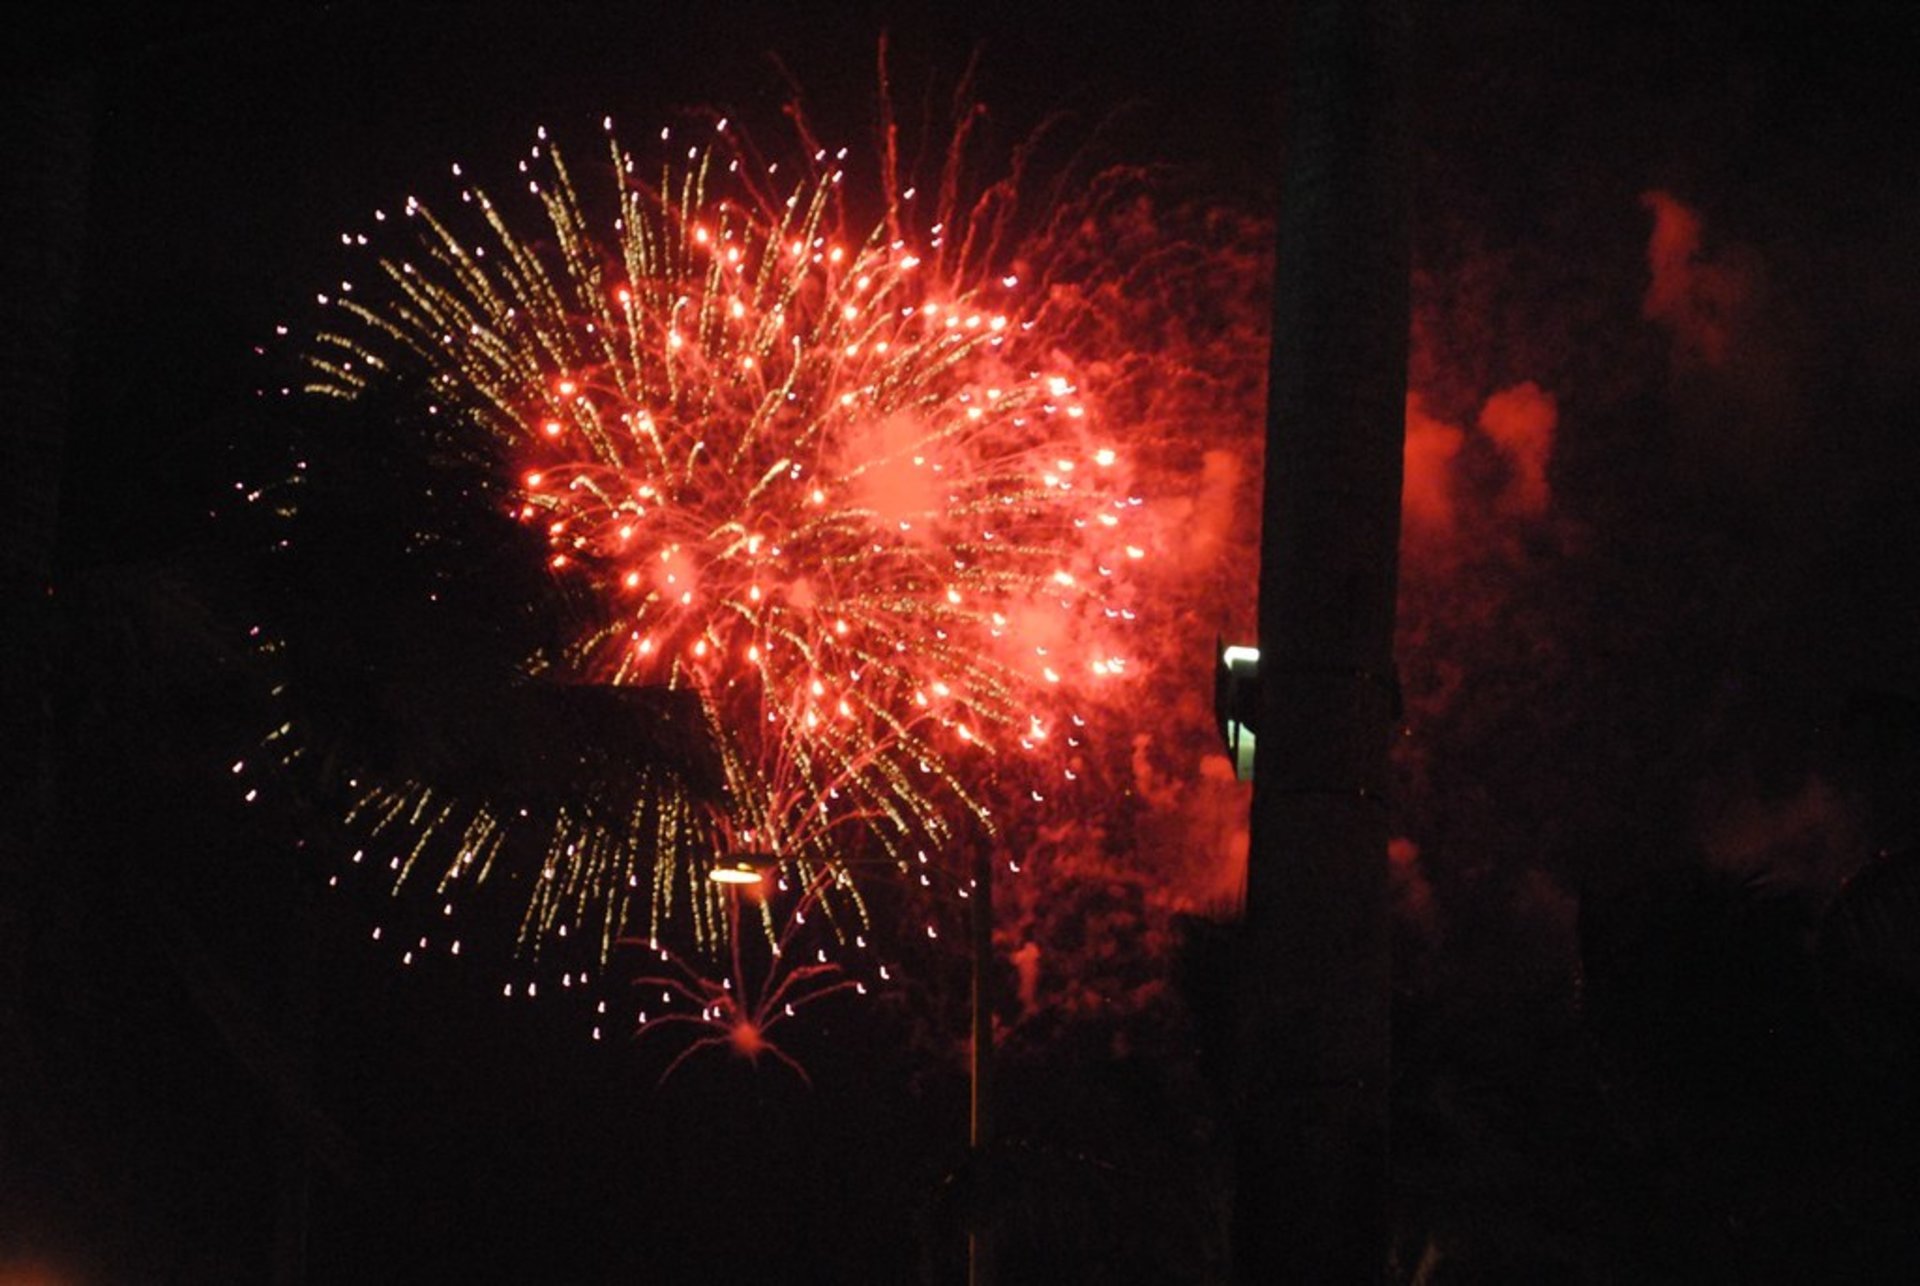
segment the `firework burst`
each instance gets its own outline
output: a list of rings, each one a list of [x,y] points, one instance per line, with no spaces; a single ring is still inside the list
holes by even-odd
[[[867,183],[852,174],[845,153],[814,149],[786,165],[761,158],[722,121],[689,147],[662,130],[658,162],[646,172],[607,127],[609,191],[588,202],[545,131],[520,166],[535,229],[476,186],[460,190],[461,218],[443,218],[409,197],[398,220],[418,230],[402,251],[375,228],[375,277],[321,297],[334,319],[308,346],[306,391],[348,399],[399,388],[494,466],[490,502],[544,539],[549,570],[592,605],[588,621],[545,666],[547,680],[686,692],[695,698],[724,770],[726,806],[695,808],[662,773],[649,776],[617,828],[573,813],[553,825],[521,929],[522,945],[597,923],[602,958],[628,927],[630,898],[646,897],[650,939],[684,906],[700,942],[727,939],[731,907],[703,872],[727,852],[765,852],[843,928],[866,915],[846,864],[856,854],[906,865],[971,828],[993,830],[988,784],[1008,759],[1044,757],[1060,721],[1097,685],[1127,671],[1115,628],[1131,615],[1114,591],[1116,572],[1141,555],[1123,464],[1047,322],[1045,293],[1030,293],[1004,251],[1015,200],[1006,181],[970,205],[960,197],[965,135],[949,155],[932,200],[896,183],[890,154]],[[370,823],[415,835],[401,880],[437,865],[439,889],[484,878],[507,825],[498,810],[428,806],[422,785],[375,786],[361,801]]]
[[[810,913],[826,913],[834,887],[851,888],[851,877],[845,867],[818,871],[801,890],[794,890],[784,876],[772,876],[773,889],[760,882],[737,885],[726,896],[729,925],[726,958],[718,970],[705,960],[689,960],[654,939],[620,945],[645,948],[649,962],[632,979],[636,1034],[645,1038],[682,1033],[691,1036],[661,1073],[663,1083],[688,1060],[707,1050],[722,1050],[755,1062],[769,1056],[810,1084],[806,1071],[774,1038],[775,1029],[826,997],[846,993],[867,994],[867,982],[852,976],[819,945],[808,955],[804,943]],[[768,932],[743,935],[739,922],[744,901],[754,905]],[[771,908],[776,899],[795,894],[776,924]],[[890,980],[884,963],[874,970],[880,982]],[[865,936],[855,933],[854,946],[865,947]]]

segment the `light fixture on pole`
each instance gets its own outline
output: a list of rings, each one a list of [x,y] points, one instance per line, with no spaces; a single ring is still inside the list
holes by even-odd
[[[758,885],[764,881],[768,872],[778,866],[779,860],[773,853],[749,852],[717,860],[707,871],[708,878],[716,883],[738,886]]]
[[[1252,781],[1254,769],[1254,754],[1260,702],[1260,651],[1258,647],[1220,644],[1217,640],[1215,707],[1216,719],[1234,767],[1237,780]]]

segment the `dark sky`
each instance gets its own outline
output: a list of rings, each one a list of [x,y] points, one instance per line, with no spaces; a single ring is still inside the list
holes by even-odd
[[[339,271],[338,232],[465,162],[484,178],[544,126],[587,139],[610,112],[632,137],[692,106],[773,124],[796,79],[823,136],[867,141],[878,34],[891,32],[896,95],[952,79],[978,47],[977,93],[1012,139],[1057,109],[1094,124],[1112,157],[1171,163],[1204,199],[1264,217],[1277,190],[1285,16],[1251,3],[1085,13],[1079,6],[709,5],[250,6],[165,5],[131,21],[67,7],[13,58],[26,77],[91,71],[95,105],[58,566],[69,613],[53,753],[61,766],[50,846],[27,886],[40,930],[22,953],[35,1072],[10,1093],[0,1270],[37,1263],[56,1281],[258,1282],[275,1262],[305,1261],[311,1281],[951,1281],[952,1190],[965,1114],[961,1069],[900,1016],[833,1016],[801,1040],[817,1089],[729,1065],[656,1091],[657,1062],[583,1042],[575,1014],[504,1010],[467,974],[405,974],[365,943],[366,905],[307,911],[309,821],[297,806],[249,811],[220,772],[264,708],[240,649],[247,561],[216,519],[236,465],[257,466],[259,342]],[[1910,83],[1920,32],[1905,6],[1854,1],[1772,15],[1742,4],[1423,5],[1418,46],[1414,384],[1432,416],[1461,429],[1455,534],[1409,556],[1409,618],[1426,653],[1402,663],[1425,740],[1409,753],[1407,828],[1441,903],[1499,888],[1499,905],[1550,918],[1649,812],[1682,831],[1670,847],[1752,856],[1785,800],[1864,831],[1906,812],[1860,803],[1822,814],[1806,793],[1845,763],[1893,772],[1917,747],[1864,751],[1841,713],[1866,699],[1882,734],[1920,694],[1920,554],[1911,505],[1920,479],[1920,202]],[[1029,1261],[1063,1280],[1138,1280],[1102,1229],[1157,1209],[1178,1232],[1141,1236],[1191,1268],[1208,1252],[1210,1114],[1180,1059],[1124,1058],[1068,1029],[1008,1074],[1009,1130],[1034,1142],[1028,1182],[1074,1192],[1059,1263],[1025,1241]],[[1523,529],[1501,515],[1504,460],[1474,423],[1489,395],[1529,379],[1556,396],[1549,522]],[[1683,314],[1646,316],[1653,189],[1693,210],[1704,229]],[[275,1250],[275,1234],[307,1174],[306,1250]],[[1689,328],[1713,323],[1729,337],[1717,356],[1688,348]],[[1685,778],[1658,803],[1634,794],[1663,771]],[[1793,879],[1826,880],[1831,866],[1795,858]],[[300,1130],[322,1161],[289,1161]],[[1191,1183],[1155,1188],[1156,1166]]]

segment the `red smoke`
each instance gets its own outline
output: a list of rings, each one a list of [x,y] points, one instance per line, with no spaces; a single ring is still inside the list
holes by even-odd
[[[1555,398],[1530,380],[1493,394],[1482,408],[1479,425],[1506,460],[1512,473],[1499,501],[1503,508],[1527,517],[1540,517],[1545,513],[1550,499],[1547,470],[1559,414]]]
[[[1423,535],[1451,532],[1455,521],[1452,480],[1454,463],[1466,438],[1463,430],[1428,413],[1423,398],[1415,391],[1407,396],[1402,511],[1403,527],[1417,530]]]
[[[1640,203],[1654,214],[1647,255],[1650,278],[1642,304],[1643,316],[1669,333],[1677,424],[1689,451],[1716,484],[1731,482],[1751,487],[1764,487],[1791,480],[1786,465],[1795,448],[1796,425],[1804,421],[1802,351],[1793,314],[1773,297],[1765,262],[1749,245],[1724,242],[1709,248],[1702,214],[1664,191],[1648,191]]]
[[[1702,221],[1698,212],[1665,191],[1653,190],[1641,195],[1641,204],[1653,213],[1654,223],[1648,247],[1648,265],[1652,276],[1643,303],[1643,316],[1666,327],[1673,335],[1675,360],[1680,366],[1699,364],[1718,369],[1726,364],[1735,329],[1752,292],[1752,273],[1740,263],[1706,259],[1702,253]]]
[[[1132,699],[1090,715],[1085,790],[1059,792],[1021,812],[1051,818],[1022,845],[1024,874],[1010,878],[997,908],[1020,1025],[1130,1011],[1160,995],[1134,953],[1170,948],[1174,913],[1230,910],[1244,892],[1249,793],[1220,752],[1209,685],[1213,641],[1254,642],[1271,278],[1271,229],[1260,222],[1179,203],[1123,176],[1096,187],[1092,212],[1056,230],[1062,241],[1048,247],[1050,298],[1081,361],[1076,370],[1131,449],[1153,557],[1127,570],[1140,611],[1130,636]],[[1497,346],[1509,361],[1441,371],[1431,350],[1413,368],[1437,376],[1410,390],[1406,411],[1401,669],[1410,729],[1402,754],[1417,796],[1427,773],[1416,761],[1439,754],[1483,662],[1455,645],[1502,624],[1533,535],[1551,536],[1561,403],[1550,387],[1559,371],[1514,342]],[[1438,937],[1442,919],[1430,863],[1458,860],[1429,831],[1432,818],[1417,801],[1407,808],[1392,853],[1398,915],[1424,941]],[[1452,335],[1451,295],[1418,304],[1427,334]]]
[[[1407,397],[1403,489],[1403,552],[1414,556],[1433,552],[1436,542],[1444,548],[1469,516],[1476,527],[1493,512],[1533,520],[1545,516],[1550,500],[1548,473],[1558,421],[1557,399],[1530,379],[1489,395],[1478,414],[1481,441],[1431,411],[1425,396],[1415,389]],[[1475,451],[1495,457],[1503,465],[1505,484],[1493,489],[1463,475]]]

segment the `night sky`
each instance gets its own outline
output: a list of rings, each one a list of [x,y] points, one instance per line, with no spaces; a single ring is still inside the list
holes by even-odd
[[[43,260],[10,258],[7,324],[36,354],[71,327],[58,474],[12,467],[8,495],[29,516],[59,481],[51,565],[8,563],[9,775],[7,1068],[0,1100],[0,1282],[958,1282],[966,1201],[965,963],[957,946],[900,948],[909,979],[881,998],[821,1006],[786,1041],[812,1078],[714,1055],[662,1083],[659,1048],[591,1038],[586,1001],[505,1002],[510,923],[464,958],[404,967],[371,927],[405,920],[375,884],[327,889],[354,841],[317,776],[232,773],[285,711],[247,633],[354,556],[322,540],[292,580],[234,490],[272,481],[297,449],[327,478],[373,477],[402,500],[412,466],[275,398],[274,331],[343,272],[339,233],[412,192],[445,202],[451,161],[498,188],[539,125],[590,146],[609,112],[629,139],[708,108],[775,136],[796,83],[822,139],[867,145],[882,32],[897,102],[941,102],[967,64],[1003,148],[1059,113],[1087,165],[1142,167],[1141,197],[1088,223],[1087,241],[1148,264],[1089,302],[1086,335],[1119,348],[1161,559],[1142,647],[1163,719],[1115,718],[1095,776],[1116,798],[1018,832],[1041,854],[1001,910],[1005,1281],[1224,1281],[1228,1154],[1218,1073],[1230,912],[1244,857],[1245,799],[1208,741],[1212,638],[1251,638],[1271,221],[1282,165],[1285,13],[1245,3],[1091,14],[1010,6],[490,4],[450,9],[169,4],[132,21],[65,6],[7,58],[17,123],[38,103],[90,150],[82,220],[64,225],[78,293],[36,309]],[[1420,6],[1416,64],[1414,279],[1396,757],[1395,1280],[1578,1282],[1900,1280],[1920,1268],[1920,1127],[1911,1090],[1920,1067],[1920,526],[1920,188],[1911,82],[1920,26],[1904,6],[1851,0],[1776,17],[1737,4]],[[45,128],[9,130],[9,210],[52,209]]]

